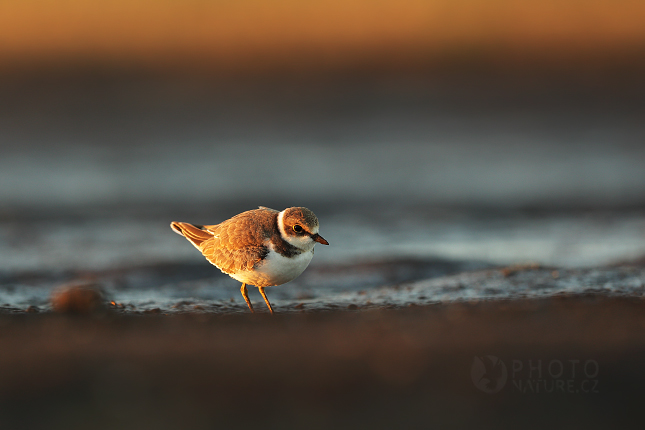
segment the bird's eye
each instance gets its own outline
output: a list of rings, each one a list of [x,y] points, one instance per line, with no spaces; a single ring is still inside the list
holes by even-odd
[[[303,228],[299,225],[297,224],[293,226],[293,230],[297,233],[301,233],[303,230]]]

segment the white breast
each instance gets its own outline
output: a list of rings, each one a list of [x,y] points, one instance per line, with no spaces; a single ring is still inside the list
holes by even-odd
[[[308,266],[313,256],[313,248],[294,257],[285,257],[275,251],[270,247],[269,253],[265,259],[257,266],[252,270],[228,275],[239,281],[251,285],[262,287],[275,286],[283,284],[292,280],[299,276]]]

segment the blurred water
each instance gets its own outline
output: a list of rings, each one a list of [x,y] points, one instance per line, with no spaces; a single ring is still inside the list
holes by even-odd
[[[331,247],[318,247],[313,264],[349,264],[378,260],[420,258],[436,258],[460,261],[477,261],[500,265],[532,262],[546,265],[564,267],[584,267],[637,259],[645,254],[645,213],[640,211],[616,212],[556,213],[530,216],[516,211],[488,214],[462,210],[437,210],[433,208],[390,208],[382,211],[377,207],[344,207],[337,209],[320,207],[321,234],[330,241]],[[74,221],[5,222],[0,224],[0,253],[2,257],[1,270],[6,273],[107,270],[115,268],[178,263],[198,263],[205,260],[190,244],[169,229],[169,221],[181,216],[166,208],[166,218],[92,218]],[[196,223],[216,223],[223,220],[203,213],[187,220]],[[237,212],[230,210],[230,217]]]
[[[81,78],[0,82],[0,199],[4,207],[46,208],[103,205],[215,203],[228,199],[261,204],[277,199],[299,202],[380,199],[386,206],[391,198],[437,205],[530,206],[643,205],[645,193],[645,116],[644,89],[641,81],[589,83],[578,80],[557,84],[542,80],[518,83],[496,79],[370,79],[350,81],[314,81],[221,82],[216,79]]]

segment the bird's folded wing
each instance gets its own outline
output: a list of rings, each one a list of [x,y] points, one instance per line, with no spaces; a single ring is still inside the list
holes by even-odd
[[[230,247],[223,245],[220,238],[215,237],[202,243],[200,249],[207,260],[216,266],[225,273],[232,274],[248,270],[252,270],[256,264],[263,260],[267,255],[269,251],[267,247],[263,245],[258,246]]]
[[[275,229],[277,211],[265,209],[256,209],[239,214],[232,218],[216,225],[201,226],[211,237],[200,244],[199,248],[207,259],[225,273],[235,273],[246,270],[250,270],[267,256],[269,251],[268,247],[269,239]]]

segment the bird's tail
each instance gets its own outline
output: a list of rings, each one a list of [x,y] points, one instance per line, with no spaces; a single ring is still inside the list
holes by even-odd
[[[200,249],[200,245],[204,242],[212,238],[213,234],[207,231],[202,229],[202,226],[194,225],[189,223],[183,222],[177,222],[173,221],[170,225],[173,231],[183,236],[188,240],[198,249]]]

